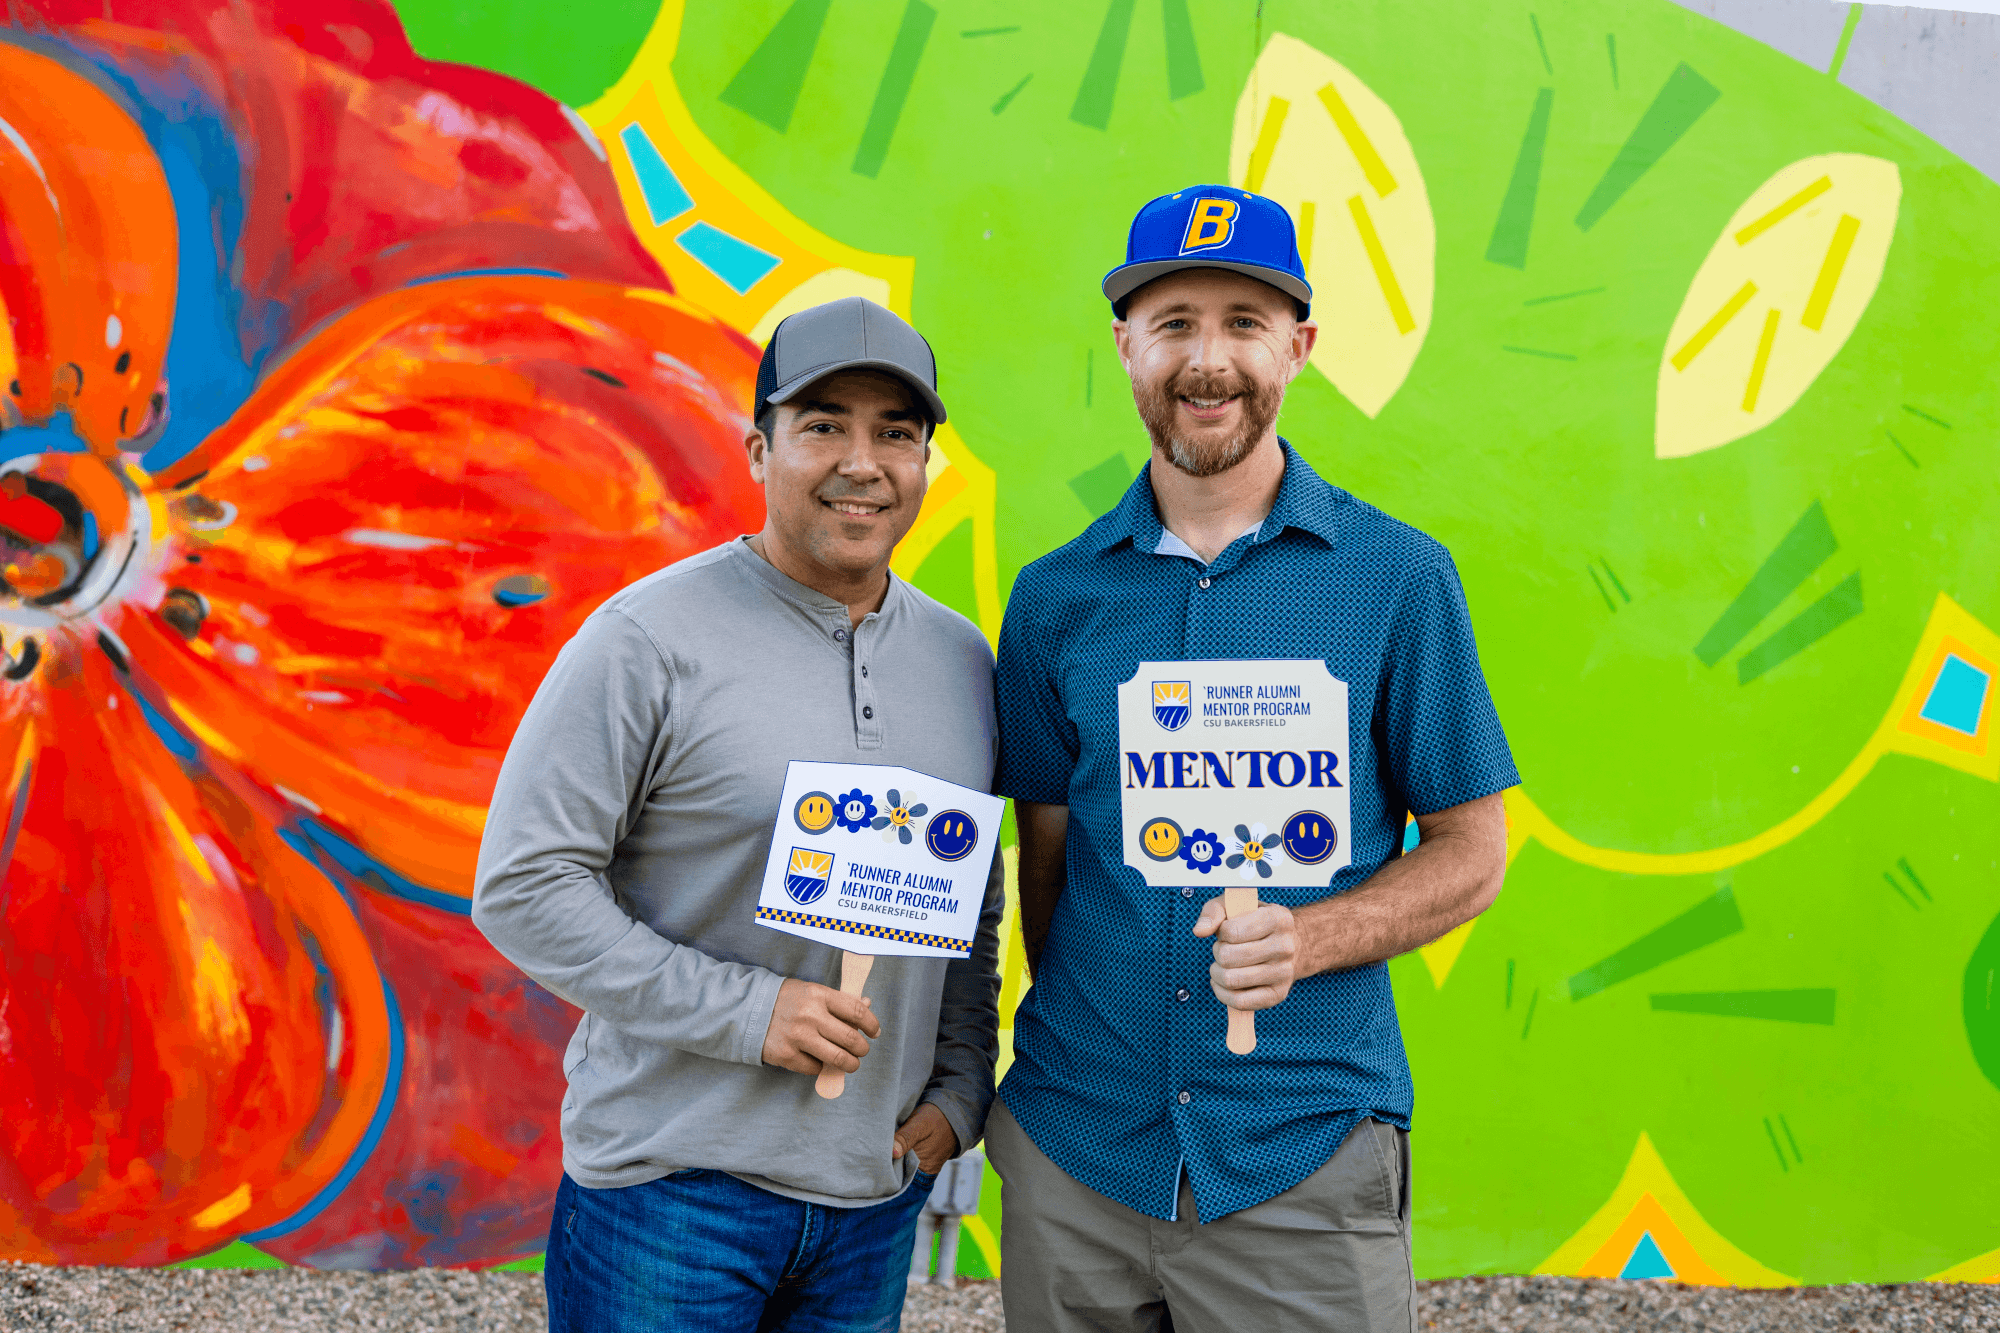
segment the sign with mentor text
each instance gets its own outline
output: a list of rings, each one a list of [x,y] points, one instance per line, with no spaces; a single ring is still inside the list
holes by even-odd
[[[1117,687],[1124,860],[1152,886],[1247,883],[1259,887],[1325,887],[1335,872],[1351,863],[1348,775],[1348,687],[1316,659],[1282,660],[1142,662],[1133,678]]]
[[[758,923],[850,952],[875,955],[966,956],[972,950],[1005,805],[1000,798],[897,766],[794,762],[790,763],[756,913]]]

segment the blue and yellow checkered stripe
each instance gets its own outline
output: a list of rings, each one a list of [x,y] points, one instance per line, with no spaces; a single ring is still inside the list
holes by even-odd
[[[761,920],[773,920],[876,938],[888,939],[928,947],[946,949],[969,954],[972,943],[933,935],[899,930],[890,927],[848,922],[795,911],[759,906],[756,916]]]

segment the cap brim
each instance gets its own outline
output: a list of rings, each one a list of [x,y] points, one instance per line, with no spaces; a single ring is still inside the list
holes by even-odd
[[[1127,264],[1113,270],[1103,279],[1102,290],[1107,299],[1116,304],[1145,283],[1174,272],[1189,269],[1217,269],[1244,274],[1273,286],[1300,302],[1310,304],[1313,295],[1310,286],[1287,272],[1266,266],[1236,262],[1176,257],[1172,259],[1148,261]]]
[[[871,358],[857,358],[818,366],[778,386],[764,398],[769,404],[784,404],[812,384],[832,374],[852,370],[874,370],[891,375],[907,385],[919,398],[934,424],[943,424],[947,419],[945,406],[935,391],[912,376],[906,368],[894,362]]]

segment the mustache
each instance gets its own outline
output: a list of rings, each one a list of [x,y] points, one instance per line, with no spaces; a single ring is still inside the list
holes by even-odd
[[[1233,372],[1215,375],[1186,370],[1182,370],[1171,376],[1164,387],[1168,397],[1210,400],[1255,396],[1255,388],[1244,376]]]

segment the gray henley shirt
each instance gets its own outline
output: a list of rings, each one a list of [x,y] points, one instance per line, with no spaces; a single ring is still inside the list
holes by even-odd
[[[628,1187],[686,1168],[714,1168],[788,1197],[835,1206],[867,1206],[898,1195],[916,1170],[915,1153],[891,1157],[893,1129],[925,1101],[937,1105],[966,1149],[978,1141],[994,1093],[1002,875],[997,855],[970,958],[878,957],[865,990],[884,1031],[836,1101],[817,1097],[812,1077],[762,1064],[760,1054],[783,978],[839,985],[839,950],[757,924],[753,916],[789,760],[898,765],[989,792],[997,754],[992,651],[971,623],[893,576],[882,608],[853,627],[845,606],[786,577],[738,539],[643,578],[609,599],[562,650],[526,712],[498,777],[479,857],[472,917],[500,952],[546,988],[585,1011],[563,1061],[569,1089],[561,1111],[565,1170],[584,1188]]]

